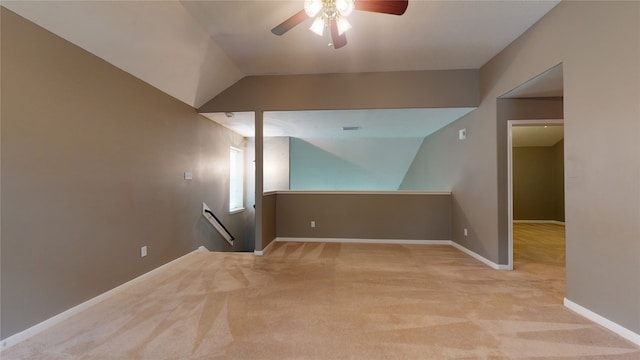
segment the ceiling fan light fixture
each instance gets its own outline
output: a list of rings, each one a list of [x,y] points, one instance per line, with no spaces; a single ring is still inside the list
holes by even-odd
[[[304,9],[306,13],[309,17],[313,17],[317,15],[323,7],[323,5],[322,0],[305,0],[304,5]]]
[[[325,28],[329,28],[330,32],[331,44],[335,49],[339,49],[347,45],[347,41],[345,32],[353,26],[345,19],[355,10],[384,14],[399,15],[403,15],[407,8],[409,0],[305,0],[303,8],[271,30],[273,34],[280,36],[308,19],[315,19],[309,29],[320,36],[323,36]]]
[[[314,21],[309,29],[316,34],[322,37],[325,26],[325,22],[323,17],[319,16]]]
[[[338,12],[344,17],[348,16],[354,9],[354,1],[352,0],[335,0],[335,6]]]
[[[348,21],[343,17],[338,17],[337,20],[338,34],[341,35],[352,27]]]

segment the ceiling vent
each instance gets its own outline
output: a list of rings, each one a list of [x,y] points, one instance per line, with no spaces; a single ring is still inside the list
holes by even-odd
[[[356,131],[360,129],[360,127],[356,126],[346,126],[342,127],[342,130],[345,131]]]

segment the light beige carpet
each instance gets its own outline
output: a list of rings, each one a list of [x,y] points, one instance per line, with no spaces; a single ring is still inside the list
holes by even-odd
[[[640,359],[640,348],[563,307],[564,269],[562,265],[535,260],[520,248],[515,272],[493,270],[450,246],[329,244],[321,243],[274,243],[266,256],[257,258],[247,253],[194,253],[144,284],[117,295],[74,317],[2,353],[2,359],[413,359],[523,359],[542,358],[565,359]]]

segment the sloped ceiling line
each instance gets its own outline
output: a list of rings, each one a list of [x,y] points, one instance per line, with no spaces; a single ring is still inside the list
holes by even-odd
[[[189,105],[196,108],[242,78],[243,74],[225,52],[177,1],[3,1],[2,6],[7,8],[134,76]]]
[[[339,50],[327,48],[327,39],[315,36],[304,23],[282,36],[272,35],[270,29],[302,8],[303,0],[279,1],[248,0],[236,1],[2,1],[2,6],[11,10],[189,105],[197,108],[246,76],[312,74],[365,73],[457,69],[478,69],[557,5],[558,1],[410,1],[407,12],[401,17],[357,11],[348,19],[354,27],[349,32],[349,45]]]

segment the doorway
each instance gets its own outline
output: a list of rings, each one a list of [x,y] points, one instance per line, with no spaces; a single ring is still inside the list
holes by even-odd
[[[557,262],[559,255],[564,266],[564,191],[563,120],[509,120],[507,124],[508,190],[508,268],[514,269],[514,231],[516,227],[524,244],[528,244],[529,248],[524,254],[531,260],[543,262]],[[546,243],[541,242],[545,229],[550,240]],[[555,251],[560,245],[562,252]]]

